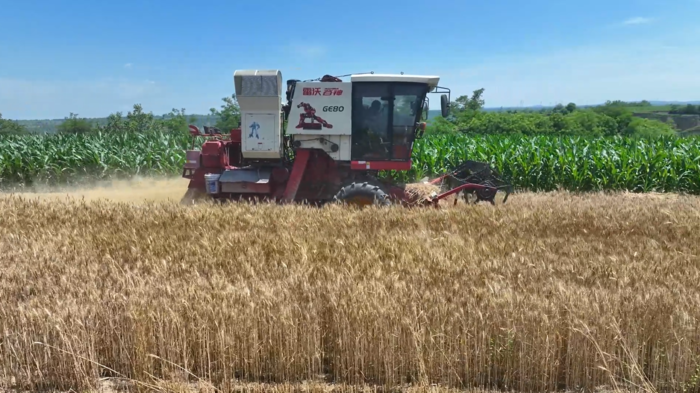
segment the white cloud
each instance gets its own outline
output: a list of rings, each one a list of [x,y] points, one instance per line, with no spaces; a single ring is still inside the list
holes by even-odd
[[[622,22],[623,25],[633,25],[646,24],[652,22],[653,20],[652,18],[642,17],[632,17]]]
[[[440,85],[452,88],[452,100],[461,95],[466,95],[481,87],[485,88],[484,98],[487,107],[510,106],[553,105],[557,103],[597,104],[610,100],[700,100],[700,82],[694,70],[700,69],[700,53],[696,45],[672,46],[647,40],[636,44],[623,42],[605,45],[574,48],[537,56],[527,55],[492,58],[470,67],[442,74]]]

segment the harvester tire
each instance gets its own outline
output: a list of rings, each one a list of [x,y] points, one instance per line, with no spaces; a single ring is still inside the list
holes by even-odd
[[[370,205],[381,206],[387,206],[391,205],[391,201],[388,196],[380,187],[367,182],[357,183],[354,182],[340,189],[334,198],[334,202],[344,204],[357,206],[361,207]]]

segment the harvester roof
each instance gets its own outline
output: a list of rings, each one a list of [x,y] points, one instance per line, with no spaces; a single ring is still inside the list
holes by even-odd
[[[428,84],[431,89],[436,87],[438,85],[440,77],[438,76],[415,75],[393,74],[355,74],[351,76],[351,82],[403,82],[424,83]]]

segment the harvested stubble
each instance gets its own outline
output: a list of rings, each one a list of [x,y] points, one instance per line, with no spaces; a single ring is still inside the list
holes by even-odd
[[[558,193],[549,195],[520,194],[506,205],[459,206],[447,209],[343,209],[337,205],[318,209],[295,206],[200,206],[184,208],[175,204],[128,205],[104,202],[32,201],[15,197],[0,199],[0,328],[0,381],[12,381],[20,388],[85,389],[100,376],[123,376],[154,385],[153,378],[176,379],[182,368],[226,391],[244,382],[291,383],[318,378],[319,373],[342,384],[394,386],[408,382],[454,387],[479,387],[526,391],[589,388],[628,381],[662,391],[683,389],[697,376],[700,351],[700,200],[689,198],[628,198],[624,196],[576,196]]]
[[[404,190],[408,197],[407,200],[408,200],[414,203],[421,203],[427,200],[432,197],[433,193],[440,194],[440,187],[432,184],[419,182],[420,183],[410,183],[405,185]]]

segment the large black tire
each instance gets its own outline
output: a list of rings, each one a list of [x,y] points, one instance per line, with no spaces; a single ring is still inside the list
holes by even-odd
[[[334,202],[357,206],[361,207],[370,205],[383,206],[387,206],[391,205],[391,201],[388,196],[380,187],[367,182],[357,183],[354,182],[342,188],[341,188],[334,198]]]

